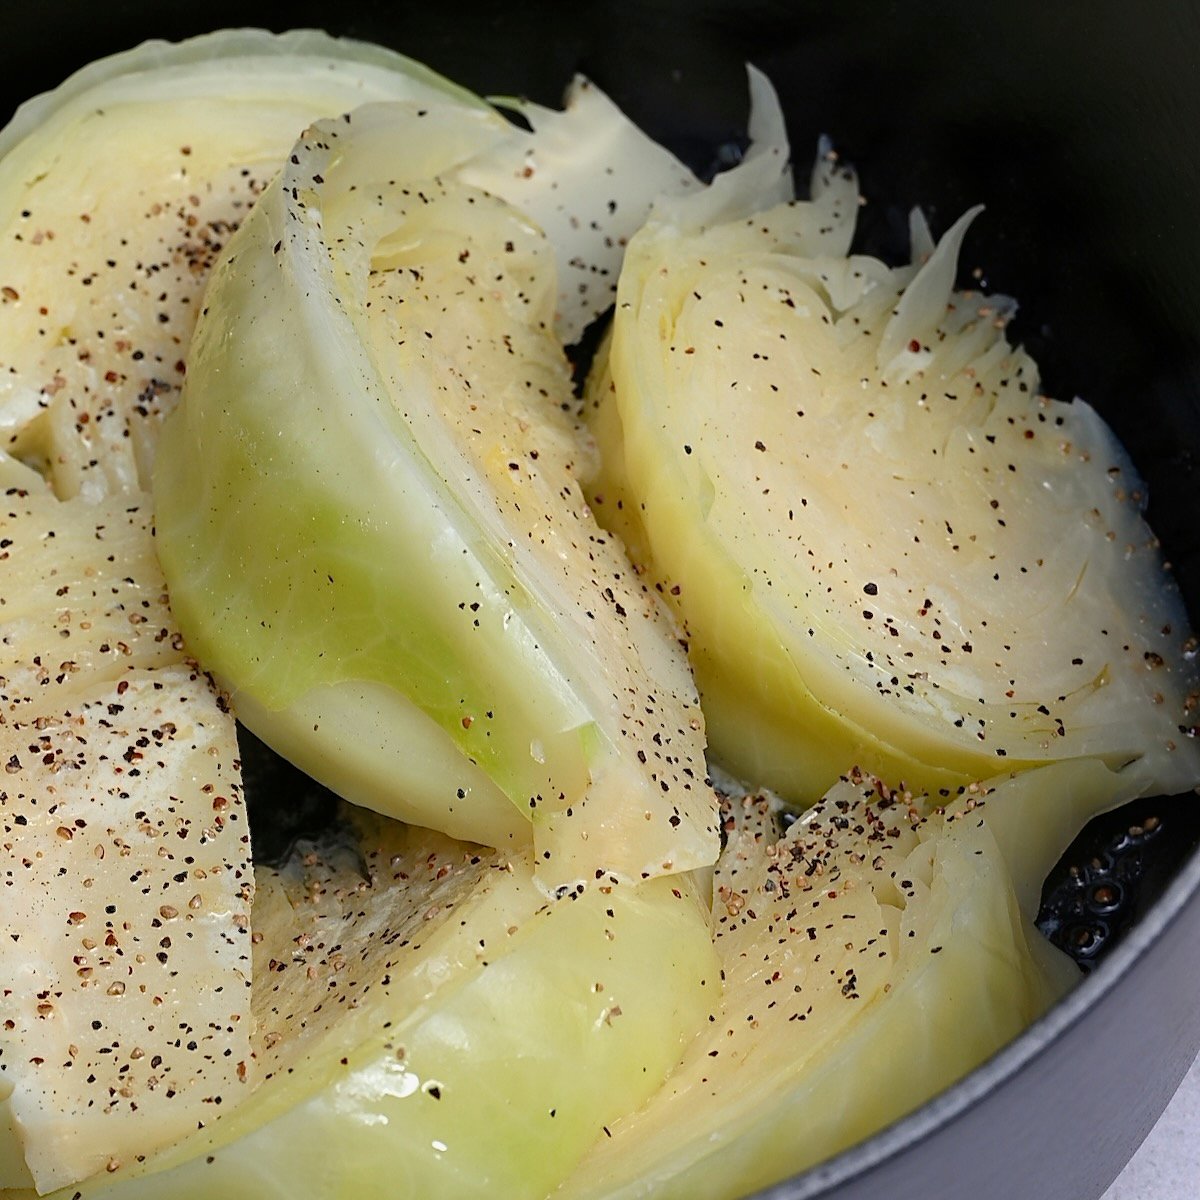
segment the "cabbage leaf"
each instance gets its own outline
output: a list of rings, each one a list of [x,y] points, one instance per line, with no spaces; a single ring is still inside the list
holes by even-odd
[[[978,1066],[1028,1026],[1080,979],[1077,968],[1034,928],[1042,879],[1088,816],[1130,797],[1133,778],[1088,759],[1027,771],[966,792],[942,809],[856,770],[780,837],[775,826],[778,803],[760,793],[732,800],[730,839],[716,870],[715,941],[725,986],[718,1003],[666,1083],[643,1108],[613,1124],[555,1196],[613,1200],[641,1197],[729,1200],[798,1173],[870,1135],[917,1107]]]
[[[239,716],[265,740],[352,801],[492,846],[536,845],[540,876],[553,888],[608,874],[634,879],[710,865],[718,852],[714,798],[706,780],[702,715],[675,631],[616,543],[592,521],[578,479],[592,469],[556,325],[579,328],[579,309],[564,312],[558,282],[564,266],[598,249],[594,220],[566,220],[562,208],[574,195],[596,204],[584,181],[606,179],[599,271],[615,273],[623,244],[657,191],[678,188],[679,164],[639,134],[613,135],[614,110],[580,85],[572,109],[550,121],[544,142],[490,112],[424,102],[373,106],[309,130],[216,267],[191,350],[183,406],[164,432],[155,482],[159,545],[176,612],[192,648],[231,690]],[[776,144],[742,178],[752,191],[768,176],[776,195],[785,184],[786,153]],[[591,314],[608,302],[603,287],[584,295]]]
[[[0,448],[42,470],[63,498],[81,494],[91,499],[148,488],[159,426],[178,399],[189,341],[208,270],[307,123],[373,100],[434,98],[473,110],[483,102],[419,64],[380,47],[306,30],[277,36],[260,30],[232,30],[173,44],[155,41],[86,66],[57,88],[24,104],[0,135],[0,232],[5,248],[0,314]]]
[[[812,803],[852,763],[922,790],[948,789],[1007,770],[1094,755],[1115,768],[1143,759],[1153,767],[1141,777],[1150,791],[1181,792],[1200,781],[1195,713],[1200,676],[1182,602],[1143,516],[1146,490],[1113,434],[1087,402],[1057,402],[1040,393],[1036,363],[1004,335],[1013,301],[953,288],[959,249],[974,210],[934,245],[921,214],[913,217],[914,264],[897,268],[849,251],[859,199],[853,174],[824,152],[814,169],[812,199],[802,204],[721,214],[715,222],[685,199],[654,217],[628,247],[611,336],[588,385],[592,426],[601,447],[601,471],[590,492],[598,517],[621,534],[682,621],[706,716],[713,759],[740,778],[771,786],[793,803]]]
[[[253,1095],[156,1155],[129,1155],[117,1168],[52,1195],[138,1200],[170,1196],[175,1200],[288,1200],[296,1195],[357,1198],[502,1196],[538,1200],[559,1182],[607,1125],[648,1098],[661,1083],[702,1017],[708,993],[720,986],[707,909],[686,879],[599,886],[549,902],[535,881],[531,857],[502,855],[357,810],[360,817],[319,841],[306,841],[280,869],[256,867],[252,1057],[244,1066]]]

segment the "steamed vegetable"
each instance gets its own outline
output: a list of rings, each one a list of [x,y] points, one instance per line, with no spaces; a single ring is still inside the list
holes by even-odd
[[[675,632],[616,544],[594,523],[576,480],[590,451],[576,419],[567,363],[554,330],[559,276],[578,257],[601,249],[600,271],[616,271],[623,239],[645,213],[639,198],[675,186],[679,164],[628,127],[611,160],[613,111],[581,91],[544,142],[490,113],[430,102],[371,107],[313,128],[294,149],[282,176],[263,196],[214,273],[190,355],[183,407],[165,430],[155,480],[159,546],[177,614],[193,649],[232,690],[239,715],[263,738],[344,796],[382,811],[492,845],[522,845],[532,832],[540,876],[552,888],[611,875],[638,879],[710,864],[718,852],[714,797],[705,780],[703,720]],[[604,243],[560,207],[578,193],[597,211],[596,180],[603,178]],[[784,162],[775,144],[767,194],[781,193]],[[777,108],[760,81],[767,133],[778,135]],[[738,178],[759,193],[757,166]],[[584,297],[592,312],[607,302],[604,294]]]
[[[153,548],[148,504],[57,500],[35,473],[0,455],[0,554],[4,583],[0,606],[0,856],[5,936],[0,941],[0,1188],[30,1185],[46,1190],[126,1163],[202,1126],[246,1096],[245,1073],[250,1057],[250,909],[253,883],[234,720],[210,680],[184,654]]]
[[[794,803],[811,803],[851,762],[922,790],[953,787],[1003,770],[1095,756],[1115,768],[1138,760],[1150,791],[1183,791],[1200,781],[1194,712],[1200,678],[1182,604],[1142,515],[1146,493],[1124,451],[1092,408],[1041,396],[1034,361],[1004,337],[1012,301],[952,289],[968,214],[934,247],[921,217],[914,215],[914,265],[897,269],[849,250],[858,198],[853,175],[823,157],[814,172],[812,201],[763,211],[697,212],[688,200],[664,209],[630,242],[609,346],[589,388],[604,469],[592,492],[598,516],[619,528],[684,625],[716,760],[741,777],[773,786]]]
[[[507,1196],[541,1196],[563,1176],[608,1122],[647,1098],[679,1055],[718,981],[706,907],[685,878],[619,886],[607,881],[547,902],[528,855],[503,856],[392,822],[370,821],[341,845],[303,847],[281,872],[256,866],[254,900],[235,731],[227,700],[185,655],[154,553],[148,508],[129,499],[59,501],[32,470],[0,457],[0,542],[9,586],[0,613],[0,758],[5,762],[0,849],[9,933],[0,949],[6,999],[0,1034],[0,1187],[92,1192],[116,1196],[283,1196],[315,1194],[474,1196],[485,1187]]]
[[[192,667],[130,672],[119,686],[99,687],[47,724],[7,726],[0,744],[10,772],[4,786],[0,872],[16,889],[5,896],[6,933],[0,953],[5,1018],[0,1038],[0,1187],[35,1184],[43,1191],[119,1166],[193,1130],[246,1097],[243,1075],[249,1058],[250,931],[248,917],[253,878],[236,768],[233,723]],[[133,808],[128,797],[144,790],[148,793]]]
[[[549,902],[535,883],[530,858],[514,859],[364,813],[359,824],[319,843],[302,843],[281,871],[257,868],[254,933],[252,1098],[159,1155],[55,1195],[188,1200],[285,1200],[292,1197],[544,1197],[609,1123],[647,1098],[662,1081],[703,1014],[707,994],[720,986],[706,911],[685,881],[599,887]]]
[[[179,396],[187,349],[208,270],[308,122],[378,99],[432,98],[470,110],[482,103],[422,66],[383,48],[307,31],[281,35],[241,29],[172,44],[153,42],[93,64],[22,107],[0,135],[0,235],[5,249],[0,303],[0,448],[40,467],[63,498],[82,493],[92,498],[148,486],[158,427]]]
[[[844,779],[780,838],[770,800],[758,794],[732,801],[730,838],[716,871],[715,943],[721,963],[724,992],[667,1083],[643,1108],[613,1125],[555,1196],[613,1200],[643,1197],[730,1200],[805,1169],[877,1131],[938,1093],[1003,1047],[1078,981],[1078,971],[1034,927],[1042,879],[1088,815],[1129,797],[1132,780],[1093,761],[1051,765],[972,790],[941,810],[859,771]]]

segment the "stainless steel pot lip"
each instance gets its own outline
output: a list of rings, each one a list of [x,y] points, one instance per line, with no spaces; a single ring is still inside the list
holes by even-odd
[[[916,1110],[868,1139],[799,1175],[755,1194],[753,1200],[818,1200],[832,1189],[849,1183],[913,1147],[1019,1076],[1055,1041],[1094,1010],[1103,997],[1152,950],[1159,937],[1200,892],[1200,848],[1196,849],[1148,912],[1100,966],[1042,1018],[985,1063]]]

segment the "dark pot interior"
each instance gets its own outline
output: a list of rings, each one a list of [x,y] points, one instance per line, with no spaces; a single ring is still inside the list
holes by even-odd
[[[1195,616],[1200,610],[1200,243],[1194,215],[1200,210],[1200,79],[1193,53],[1200,40],[1200,4],[1122,5],[980,4],[794,0],[644,0],[639,4],[416,5],[375,0],[175,6],[125,0],[100,6],[60,0],[7,12],[0,115],[89,60],[152,36],[174,38],[226,25],[317,26],[390,44],[480,92],[523,93],[552,104],[576,70],[591,75],[646,129],[704,171],[745,129],[745,60],[764,68],[780,91],[802,175],[821,132],[858,168],[869,203],[860,221],[861,248],[895,260],[907,253],[906,211],[919,202],[939,232],[973,202],[988,204],[967,242],[963,268],[981,267],[988,286],[1023,301],[1014,333],[1037,357],[1050,395],[1082,395],[1106,415],[1150,484],[1151,516]],[[1124,938],[1106,937],[1096,972],[1048,1018],[973,1076],[870,1142],[766,1194],[779,1200],[944,1197],[1098,1197],[1148,1131],[1200,1046],[1200,861],[1193,853],[1200,831],[1194,800],[1153,801],[1082,837],[1067,858],[1084,863],[1132,821],[1158,814],[1164,830],[1144,851],[1141,889]]]

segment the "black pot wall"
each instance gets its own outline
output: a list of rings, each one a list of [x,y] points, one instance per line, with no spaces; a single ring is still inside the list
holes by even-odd
[[[483,93],[523,93],[553,103],[574,71],[588,73],[646,128],[702,170],[745,128],[745,59],[767,70],[783,97],[802,177],[818,135],[825,132],[858,168],[869,203],[862,213],[862,248],[896,259],[906,253],[906,212],[920,202],[940,232],[969,204],[989,206],[969,236],[963,268],[981,267],[990,288],[1019,296],[1023,307],[1015,332],[1040,360],[1048,393],[1083,396],[1107,415],[1151,486],[1151,521],[1164,542],[1194,614],[1200,613],[1200,271],[1200,151],[1200,3],[916,3],[644,0],[640,3],[486,5],[345,0],[338,4],[211,1],[205,4],[48,2],[6,10],[0,78],[0,115],[89,60],[152,36],[174,38],[226,25],[317,26],[390,44]],[[1063,1006],[984,1069],[873,1142],[767,1194],[775,1200],[903,1200],[1098,1197],[1148,1131],[1200,1045],[1200,862],[1193,856],[1131,936]]]

